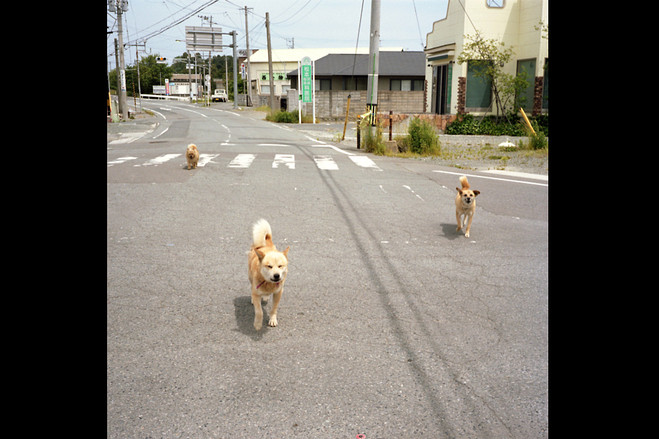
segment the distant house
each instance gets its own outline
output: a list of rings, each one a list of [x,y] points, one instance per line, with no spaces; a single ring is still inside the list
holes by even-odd
[[[353,116],[364,113],[366,109],[367,76],[371,68],[368,53],[358,54],[329,54],[315,61],[316,116],[334,118],[345,116],[347,97],[351,95],[350,111]],[[420,51],[405,52],[381,50],[379,54],[378,93],[378,112],[418,113],[423,112],[425,91],[425,53]],[[298,72],[297,68],[286,74],[291,80],[291,89],[297,90]],[[294,94],[288,105],[289,109],[297,108]],[[306,103],[304,109],[306,113],[311,113],[311,104]]]
[[[288,91],[291,87],[290,79],[287,74],[292,70],[297,69],[297,63],[306,56],[315,61],[331,53],[354,53],[355,49],[351,48],[343,48],[281,49],[272,49],[272,61],[274,94],[277,107],[286,107]],[[254,106],[269,105],[270,92],[268,58],[268,50],[260,49],[250,55],[250,70],[249,74],[251,85],[251,95]],[[368,53],[368,49],[359,48],[359,53]]]
[[[182,74],[173,74],[169,82],[169,94],[173,96],[190,97],[190,91],[191,89],[194,96],[201,92],[203,88],[201,75],[199,74],[195,75],[193,71],[190,75],[188,73]],[[165,89],[163,87],[159,87],[159,92]],[[159,94],[154,90],[154,94]]]
[[[297,108],[297,90],[289,96],[289,90],[296,90],[291,81],[297,81],[298,61],[307,56],[315,62],[316,74],[315,88],[319,91],[317,99],[324,99],[323,104],[318,100],[317,117],[344,117],[347,96],[352,90],[351,101],[351,113],[355,115],[365,112],[365,102],[368,48],[357,48],[357,59],[354,48],[314,48],[278,49],[272,50],[272,62],[275,103],[276,108],[290,109]],[[405,107],[422,112],[423,104],[424,70],[424,52],[403,52],[401,47],[380,47],[380,67],[379,96],[382,111],[386,108],[406,112]],[[267,50],[261,49],[250,55],[250,76],[252,101],[254,106],[269,105],[270,91]],[[403,91],[407,93],[387,93],[390,91]],[[309,114],[311,114],[311,104],[304,104],[309,106]],[[355,63],[355,70],[353,79],[353,63]]]
[[[542,31],[541,22],[548,27],[548,0],[463,0],[459,2],[449,0],[446,18],[434,22],[432,32],[428,33],[425,46],[426,64],[425,79],[428,85],[428,96],[424,112],[444,115],[463,113],[489,114],[493,112],[491,85],[473,74],[477,67],[469,63],[457,64],[456,60],[463,48],[466,35],[475,35],[477,29],[485,39],[494,39],[504,42],[506,47],[513,47],[515,58],[503,67],[505,72],[514,75],[523,71],[527,72],[528,88],[524,91],[526,111],[535,115],[548,111],[548,34]]]

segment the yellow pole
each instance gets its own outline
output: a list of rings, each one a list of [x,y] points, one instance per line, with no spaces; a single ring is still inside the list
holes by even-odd
[[[526,123],[533,135],[537,135],[536,134],[527,117],[523,109],[523,108],[520,107],[520,111]]]
[[[347,106],[345,119],[343,131],[342,140],[342,142],[345,138],[345,134],[348,120],[350,104],[351,95],[349,94],[347,98]]]

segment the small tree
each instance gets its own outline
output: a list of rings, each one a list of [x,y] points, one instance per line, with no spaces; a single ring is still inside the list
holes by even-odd
[[[503,66],[511,60],[514,53],[512,47],[506,47],[504,42],[493,39],[485,39],[477,32],[474,36],[466,35],[463,49],[457,59],[458,63],[470,62],[479,68],[474,72],[475,76],[489,79],[492,85],[492,91],[495,99],[497,118],[502,114],[510,124],[506,114],[507,110],[515,110],[509,104],[516,104],[515,97],[521,95],[521,91],[530,85],[525,78],[525,74],[513,75],[503,72]]]

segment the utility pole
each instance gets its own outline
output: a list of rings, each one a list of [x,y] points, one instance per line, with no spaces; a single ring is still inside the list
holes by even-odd
[[[128,111],[126,99],[126,89],[125,66],[123,44],[123,32],[122,25],[123,19],[122,15],[128,8],[128,4],[127,0],[117,0],[116,5],[118,32],[118,41],[117,48],[119,52],[118,77],[119,82],[118,93],[119,110],[124,121],[128,120]]]
[[[244,7],[245,13],[245,23],[246,41],[247,63],[247,95],[246,106],[251,106],[251,91],[250,70],[251,66],[250,65],[250,50],[249,45],[248,22],[248,9],[253,9],[246,6]]]
[[[237,75],[237,48],[236,37],[237,33],[235,30],[231,32],[232,37],[233,59],[233,78],[234,104],[232,108],[237,109],[238,86]]]
[[[141,89],[140,68],[139,67],[139,57],[138,48],[140,44],[136,43],[134,45],[136,48],[136,62],[138,81],[138,92],[140,97],[139,100],[140,104],[139,105],[139,111],[141,114],[142,110],[141,91]],[[144,46],[144,50],[146,50],[146,40],[143,44]],[[127,46],[131,46],[130,44]]]
[[[209,77],[208,84],[208,97],[207,104],[210,108],[211,98],[211,92],[212,88],[211,81],[212,83],[211,64],[211,52],[209,49],[208,70],[209,68],[208,79]],[[212,16],[211,15],[209,21],[210,25],[211,31],[212,33],[213,27]]]
[[[274,114],[275,112],[275,106],[274,83],[272,63],[272,55],[271,42],[270,31],[269,12],[266,12],[266,19],[267,41],[268,62],[269,76],[270,95],[270,99],[271,113]]]
[[[377,96],[378,92],[379,55],[380,23],[380,0],[371,0],[371,7],[370,39],[369,44],[369,70],[367,86],[367,107],[371,113],[371,126],[375,126],[375,117],[377,112],[378,98]]]

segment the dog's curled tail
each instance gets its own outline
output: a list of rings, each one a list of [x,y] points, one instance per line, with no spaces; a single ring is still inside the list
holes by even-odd
[[[458,178],[460,182],[463,190],[470,189],[470,186],[466,176],[462,176]]]
[[[266,245],[267,241],[271,242],[272,238],[272,234],[271,227],[267,220],[261,219],[254,223],[252,230],[253,242],[254,247],[262,247]]]

